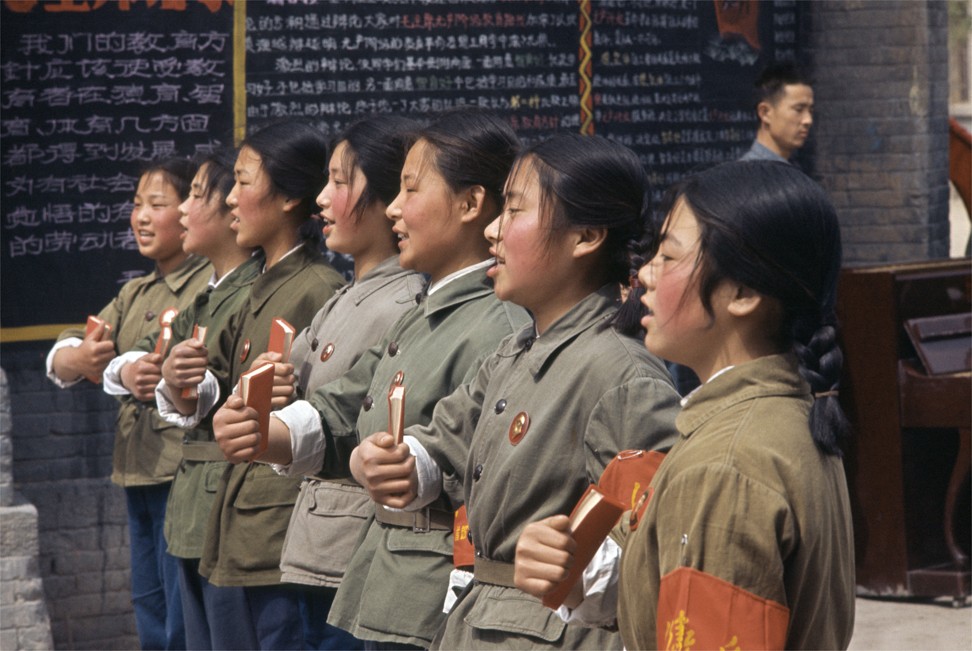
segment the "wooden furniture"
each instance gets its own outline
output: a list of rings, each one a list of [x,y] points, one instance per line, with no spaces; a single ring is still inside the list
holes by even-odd
[[[972,313],[972,266],[968,259],[843,269],[839,285],[838,308],[845,359],[841,402],[853,425],[853,434],[846,448],[845,463],[854,514],[858,593],[867,595],[927,597],[951,596],[955,605],[965,604],[970,594],[970,430],[972,426],[972,372],[931,375],[923,367],[903,325],[908,319]]]
[[[972,220],[972,135],[959,124],[954,118],[949,118],[949,145],[950,177],[963,201],[970,218]]]

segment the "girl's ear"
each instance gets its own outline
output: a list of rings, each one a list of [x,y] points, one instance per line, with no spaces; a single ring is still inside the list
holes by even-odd
[[[757,312],[765,304],[765,297],[761,294],[742,284],[733,283],[733,293],[727,307],[730,314],[737,317],[744,317],[749,316]]]
[[[569,230],[573,239],[573,257],[580,258],[591,254],[599,250],[606,240],[608,233],[607,229],[602,228],[585,227],[585,228],[573,229]]]
[[[461,221],[464,223],[470,223],[474,222],[482,215],[487,199],[487,194],[483,185],[474,185],[461,192],[459,197],[461,213]]]
[[[289,212],[297,208],[301,203],[301,199],[286,199],[283,204],[282,209],[283,207],[284,212]]]

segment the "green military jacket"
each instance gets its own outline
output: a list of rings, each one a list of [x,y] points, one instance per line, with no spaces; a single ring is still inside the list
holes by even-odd
[[[298,491],[299,479],[280,477],[269,467],[262,464],[249,463],[228,466],[220,479],[208,522],[200,564],[200,573],[216,585],[254,586],[278,584],[280,579],[279,561],[284,535]],[[237,313],[231,316],[221,333],[215,350],[210,350],[210,367],[219,382],[222,396],[227,396],[242,373],[249,369],[253,360],[267,349],[272,318],[282,317],[299,330],[307,326],[315,314],[345,281],[312,245],[305,244],[258,277],[253,284],[248,298]]]
[[[789,355],[771,355],[734,367],[715,377],[690,396],[676,423],[681,435],[652,480],[653,493],[642,520],[623,545],[618,616],[620,630],[627,649],[656,649],[656,614],[661,579],[681,566],[693,568],[790,609],[786,649],[846,649],[853,631],[855,600],[854,548],[850,505],[841,458],[821,453],[812,440],[807,419],[813,399],[808,385],[800,378],[795,358]],[[688,612],[686,635],[691,634],[693,612]]]
[[[160,330],[159,315],[171,306],[181,311],[187,308],[198,293],[205,288],[213,269],[205,258],[190,256],[181,266],[162,277],[156,271],[127,282],[114,300],[97,315],[112,325],[111,335],[117,352],[130,351],[145,337]],[[169,424],[158,416],[154,403],[140,402],[129,395],[121,397],[114,440],[112,481],[123,487],[159,484],[171,481],[181,458],[181,447],[184,430]],[[58,336],[59,340],[69,337],[84,337],[84,329],[67,329]]]
[[[385,260],[362,277],[340,289],[317,313],[309,327],[305,328],[294,340],[291,359],[295,366],[299,394],[302,398],[317,387],[339,378],[354,364],[365,350],[377,344],[405,311],[414,307],[416,298],[425,288],[424,276],[399,266],[397,254]]]
[[[369,347],[377,345],[402,314],[415,306],[415,297],[424,290],[425,282],[423,275],[401,268],[397,255],[387,259],[363,276],[338,291],[317,314],[310,326],[295,338],[291,357],[298,380],[298,393],[302,397],[314,389],[343,375]],[[339,585],[354,549],[361,527],[373,510],[372,502],[364,488],[350,482],[337,482],[305,477],[288,526],[280,561],[282,581],[335,587]]]
[[[200,558],[205,527],[213,502],[219,478],[229,463],[222,461],[190,460],[183,458],[174,477],[167,504],[164,531],[169,553],[180,558]],[[237,311],[248,296],[251,285],[259,275],[264,262],[261,254],[249,259],[232,271],[214,288],[208,288],[196,296],[192,304],[178,315],[172,324],[172,345],[192,337],[195,324],[207,327],[205,343],[210,346],[217,340],[229,317]],[[183,457],[187,449],[206,449],[215,458],[223,458],[213,439],[210,414],[200,425],[185,432],[183,443]],[[158,337],[156,332],[138,344],[135,349],[153,351]]]
[[[431,424],[409,428],[405,434],[416,436],[444,472],[456,475],[462,486],[460,499],[467,507],[470,537],[474,542],[478,557],[512,565],[518,537],[528,523],[558,514],[569,514],[589,485],[597,482],[606,466],[619,451],[629,449],[667,449],[676,442],[675,418],[680,408],[679,396],[663,363],[648,352],[641,341],[620,334],[609,325],[621,303],[617,285],[609,285],[586,297],[537,338],[532,324],[506,340],[483,364],[474,380],[438,403]],[[620,648],[620,638],[606,631],[566,625],[556,613],[514,587],[478,582],[456,603],[433,644],[433,648],[532,648],[536,647],[605,649]]]
[[[348,477],[347,460],[360,438],[388,428],[387,391],[397,375],[405,385],[405,425],[429,423],[436,402],[472,378],[481,363],[504,338],[529,320],[522,308],[497,300],[484,270],[480,269],[447,283],[403,316],[380,345],[369,350],[345,376],[314,391],[309,400],[320,413],[328,443],[324,466],[326,476]],[[425,533],[377,523],[372,517],[352,558],[331,610],[328,622],[363,639],[427,646],[443,618],[442,606],[452,565],[452,531],[432,531]]]

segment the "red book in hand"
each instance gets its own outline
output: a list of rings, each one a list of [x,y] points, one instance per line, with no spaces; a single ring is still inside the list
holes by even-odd
[[[394,436],[396,446],[403,442],[405,387],[401,384],[394,384],[389,392],[388,397],[389,408],[388,415],[388,432]]]
[[[285,363],[289,361],[293,339],[296,333],[296,329],[283,318],[277,317],[272,320],[268,346],[268,352],[274,352],[282,354],[281,362]]]
[[[257,455],[263,453],[268,447],[269,418],[271,410],[272,393],[274,384],[274,364],[268,362],[242,374],[239,381],[239,394],[246,406],[251,407],[257,412],[261,438],[258,447]]]
[[[192,338],[204,343],[207,330],[207,326],[202,326],[198,324],[195,324],[193,329]],[[187,399],[198,399],[198,388],[194,386],[192,387],[184,387],[181,392],[182,398]]]
[[[611,530],[617,523],[625,508],[622,503],[600,491],[595,485],[591,485],[579,500],[570,515],[570,529],[576,544],[572,565],[566,578],[542,598],[543,604],[553,610],[560,607]]]
[[[159,317],[159,321],[161,328],[156,344],[154,352],[164,357],[167,353],[173,337],[173,333],[171,327],[171,323],[178,314],[178,309],[174,307],[170,307],[163,311]]]
[[[170,326],[166,325],[162,327],[162,328],[159,334],[154,351],[156,354],[160,354],[164,357],[167,353],[169,347],[173,336],[172,330]]]
[[[619,452],[606,467],[596,485],[601,492],[611,496],[625,505],[631,512],[629,519],[630,530],[635,530],[647,507],[651,494],[650,484],[656,472],[664,459],[665,454],[656,450],[625,450]]]
[[[105,328],[101,336],[98,341],[103,341],[109,339],[112,328],[111,324],[93,315],[89,315],[87,318],[85,337],[89,335],[101,325],[104,324]],[[103,379],[99,376],[84,376],[90,381],[96,384],[100,384]]]

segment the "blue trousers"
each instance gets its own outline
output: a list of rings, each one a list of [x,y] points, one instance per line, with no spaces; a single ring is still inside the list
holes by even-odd
[[[242,592],[242,600],[231,599],[221,600],[220,613],[207,613],[213,649],[259,650],[299,650],[305,648],[300,614],[299,591],[292,586],[284,584],[266,586],[252,586],[236,588]],[[223,587],[211,586],[218,590],[229,589]]]
[[[186,649],[186,642],[183,615],[178,584],[178,560],[168,554],[163,532],[164,519],[170,483],[125,488],[127,503],[131,561],[131,591],[141,649]]]
[[[239,621],[239,617],[249,617],[244,589],[240,587],[222,587],[214,586],[198,573],[199,559],[179,559],[179,584],[186,630],[187,648],[192,651],[215,651],[259,648],[251,625],[227,626],[220,623]]]
[[[327,619],[337,588],[324,587],[300,586],[300,613],[302,621],[306,648],[321,651],[337,650],[356,651],[364,649],[364,643],[353,636],[348,632],[327,623]]]

